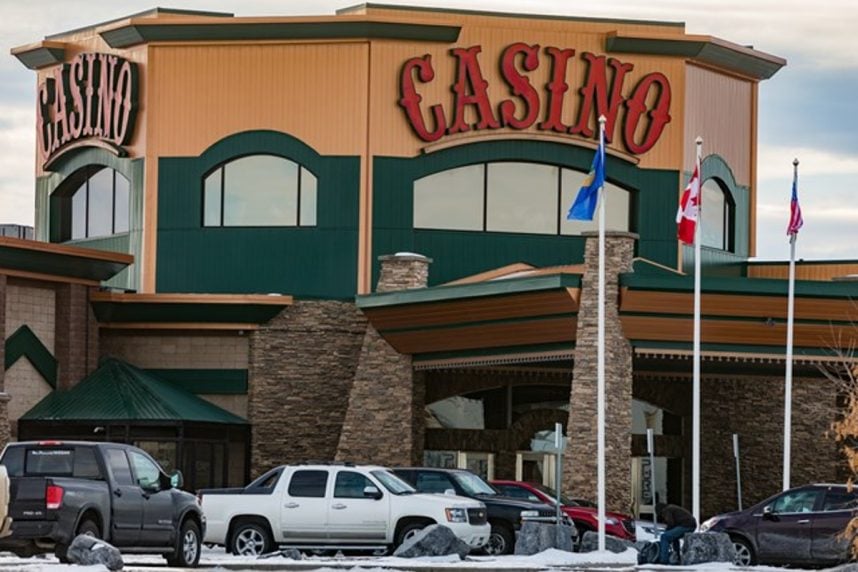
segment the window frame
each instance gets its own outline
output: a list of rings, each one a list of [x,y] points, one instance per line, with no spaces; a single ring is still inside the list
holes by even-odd
[[[93,164],[81,168],[77,172],[66,179],[63,184],[72,188],[62,195],[63,200],[60,204],[61,210],[66,212],[60,218],[66,222],[61,223],[60,242],[105,238],[129,233],[131,229],[131,208],[133,187],[130,179],[116,169],[107,165]],[[110,232],[106,234],[91,235],[91,180],[105,170],[110,171]],[[128,213],[126,214],[127,228],[118,231],[116,226],[117,220],[117,176],[122,178],[125,182],[128,190]],[[83,193],[83,236],[74,237],[74,199],[79,193]]]
[[[202,174],[201,181],[201,193],[200,224],[202,228],[210,229],[261,228],[316,228],[318,224],[318,199],[319,177],[316,173],[305,165],[287,156],[270,152],[262,152],[260,153],[248,153],[234,156],[219,163]],[[297,188],[295,224],[281,225],[225,225],[225,197],[226,167],[230,164],[249,157],[264,157],[273,157],[297,165],[296,190]],[[316,181],[316,211],[315,224],[302,224],[302,197],[304,193],[303,182],[303,171],[309,173]],[[209,177],[220,170],[219,209],[219,224],[206,224],[206,182]]]
[[[412,202],[412,231],[437,231],[473,233],[477,232],[497,234],[508,234],[534,236],[580,237],[580,234],[563,234],[561,217],[564,211],[563,198],[563,170],[586,174],[587,173],[564,165],[544,162],[513,159],[503,159],[494,161],[481,161],[452,166],[441,170],[428,173],[414,179],[411,184]],[[555,192],[556,196],[555,227],[554,231],[544,233],[523,231],[493,230],[488,230],[489,167],[494,164],[507,164],[516,163],[552,167],[557,169]],[[480,230],[453,229],[441,227],[415,226],[414,222],[416,206],[415,195],[415,182],[442,173],[465,167],[478,166],[482,167],[482,222]],[[606,183],[610,183],[613,187],[625,192],[628,196],[627,228],[622,232],[636,232],[636,223],[638,192],[636,190],[606,179]]]

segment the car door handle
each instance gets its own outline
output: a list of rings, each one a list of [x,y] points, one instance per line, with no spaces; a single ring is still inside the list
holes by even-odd
[[[122,492],[121,489],[117,488],[118,489],[114,489],[113,493],[115,496],[120,497],[122,496]]]
[[[348,507],[344,504],[339,503],[331,505],[331,508],[337,510],[341,510],[346,508]]]
[[[290,503],[283,504],[285,508],[297,508],[300,506],[299,504],[294,502],[290,502]]]
[[[798,519],[797,524],[807,524],[811,521],[808,519],[804,519],[803,520],[799,520]]]

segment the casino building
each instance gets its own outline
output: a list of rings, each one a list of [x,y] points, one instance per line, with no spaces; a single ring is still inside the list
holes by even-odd
[[[507,14],[363,4],[328,16],[252,18],[220,13],[157,9],[47,37],[11,52],[36,75],[37,165],[35,176],[36,241],[0,237],[0,288],[5,367],[0,422],[10,438],[79,438],[129,441],[145,447],[169,468],[182,468],[190,487],[236,485],[276,464],[312,460],[463,465],[488,476],[550,481],[553,458],[538,446],[540,433],[562,422],[566,436],[564,487],[577,497],[595,497],[596,254],[593,224],[565,221],[565,213],[590,166],[597,140],[597,117],[606,115],[608,486],[609,508],[647,512],[652,504],[645,432],[654,429],[659,498],[690,505],[692,251],[675,240],[674,212],[695,160],[695,137],[703,136],[702,511],[706,515],[736,507],[732,438],[739,435],[745,505],[779,490],[781,477],[787,264],[755,262],[758,85],[786,65],[783,59],[715,37],[687,34],[682,23]],[[792,438],[794,484],[837,479],[839,455],[825,433],[837,407],[837,391],[818,369],[833,360],[831,349],[851,347],[854,282],[836,279],[858,273],[858,262],[798,264]]]

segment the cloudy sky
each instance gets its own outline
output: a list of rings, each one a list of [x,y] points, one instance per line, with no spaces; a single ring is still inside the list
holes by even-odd
[[[858,87],[858,3],[853,0],[648,0],[601,0],[597,3],[571,0],[415,0],[383,0],[389,3],[516,12],[524,5],[529,13],[684,21],[689,33],[713,35],[786,58],[789,65],[760,86],[758,252],[760,259],[786,259],[789,251],[785,235],[793,158],[800,158],[800,193],[805,223],[796,249],[799,259],[858,259],[858,192],[853,191],[858,181],[858,109],[855,104]],[[47,35],[163,5],[167,7],[234,12],[237,16],[332,14],[335,10],[358,2],[345,0],[171,0],[0,0],[0,222],[33,223],[35,136],[35,76],[8,53],[11,47],[36,41]]]

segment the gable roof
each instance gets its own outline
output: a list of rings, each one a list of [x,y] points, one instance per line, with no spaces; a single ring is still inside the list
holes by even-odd
[[[111,358],[105,360],[99,368],[71,389],[52,392],[21,417],[22,420],[39,421],[77,421],[122,422],[157,421],[171,423],[192,422],[246,425],[246,420],[223,409],[185,390],[175,386],[118,359]]]

